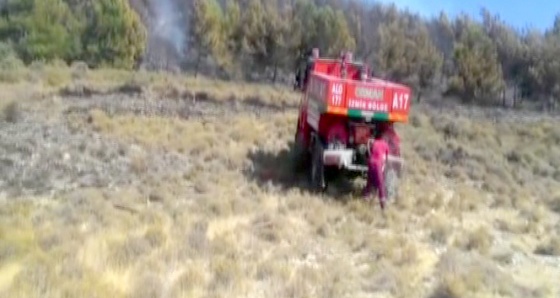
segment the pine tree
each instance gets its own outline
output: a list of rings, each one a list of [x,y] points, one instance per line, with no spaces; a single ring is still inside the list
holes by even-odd
[[[197,48],[197,60],[195,68],[195,76],[199,75],[198,74],[200,63],[203,58],[212,57],[219,59],[220,55],[224,52],[227,47],[226,41],[224,38],[224,32],[222,24],[223,14],[220,6],[216,0],[195,0],[193,3],[193,10],[191,19],[191,23],[189,27],[191,31],[192,43]]]
[[[454,49],[454,61],[457,69],[455,75],[452,80],[452,88],[460,93],[463,99],[467,102],[471,102],[491,98],[497,96],[497,92],[503,87],[503,75],[496,48],[491,39],[487,36],[479,25],[468,23],[463,23],[461,29],[458,33],[459,37]]]
[[[112,66],[129,69],[135,67],[140,60],[144,52],[147,38],[147,33],[136,12],[131,9],[127,0],[97,0],[89,3],[84,9],[84,14],[87,19],[87,24],[83,34],[82,41],[84,48],[84,60],[91,66]]]

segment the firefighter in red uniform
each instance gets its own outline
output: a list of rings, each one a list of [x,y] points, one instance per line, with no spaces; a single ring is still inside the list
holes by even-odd
[[[376,130],[375,137],[369,148],[370,150],[370,157],[368,163],[368,168],[367,183],[363,191],[363,194],[366,200],[368,200],[371,192],[371,187],[376,187],[380,205],[383,210],[385,208],[386,196],[385,190],[384,175],[383,176],[384,169],[389,153],[389,147],[383,136],[383,130]]]

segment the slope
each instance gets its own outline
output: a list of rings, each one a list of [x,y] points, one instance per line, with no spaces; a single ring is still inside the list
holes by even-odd
[[[0,293],[8,297],[93,296],[142,297],[556,297],[560,293],[560,235],[559,151],[560,133],[558,119],[525,113],[482,110],[474,108],[415,105],[411,124],[399,127],[408,167],[400,199],[391,206],[385,219],[375,204],[369,206],[341,184],[324,198],[306,193],[304,177],[293,177],[290,167],[290,148],[296,116],[298,95],[279,88],[146,73],[89,72],[81,81],[62,81],[57,89],[41,89],[37,82],[2,85],[3,94],[19,101],[4,106],[0,142],[2,196],[0,200]],[[362,181],[357,181],[354,189],[359,190]]]

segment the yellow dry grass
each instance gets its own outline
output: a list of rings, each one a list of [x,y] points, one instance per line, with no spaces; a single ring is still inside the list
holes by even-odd
[[[249,100],[279,106],[296,103],[299,96],[291,90],[278,86],[269,85],[265,86],[253,83],[237,82],[226,82],[210,79],[203,76],[196,77],[144,71],[132,71],[113,69],[101,69],[89,70],[78,62],[76,65],[68,66],[63,63],[55,63],[51,64],[35,63],[29,67],[20,69],[16,71],[10,70],[10,80],[3,80],[1,74],[6,70],[0,70],[0,88],[2,92],[0,96],[0,103],[33,98],[40,98],[61,92],[68,91],[74,92],[86,89],[102,93],[117,90],[130,91],[140,89],[162,96],[187,98],[196,100],[208,98],[221,101],[232,100],[240,101]]]
[[[128,188],[115,190],[87,189],[51,198],[29,198],[0,202],[0,296],[13,297],[405,297],[556,297],[560,296],[559,184],[560,129],[557,122],[538,122],[530,125],[493,123],[489,120],[472,121],[464,117],[438,116],[418,109],[409,125],[400,127],[408,170],[401,186],[401,196],[383,217],[375,204],[363,203],[351,194],[339,200],[312,195],[296,187],[284,189],[277,186],[291,176],[288,155],[284,154],[293,135],[297,114],[292,110],[277,113],[265,118],[245,114],[225,119],[211,119],[204,121],[125,115],[110,116],[99,109],[90,112],[92,122],[79,123],[80,129],[92,129],[119,142],[175,152],[193,157],[193,170],[183,176],[156,183],[148,179],[144,183],[164,199],[156,201],[146,200],[146,190]],[[130,74],[138,81],[138,75],[149,78],[141,84],[157,90],[157,84],[172,82],[191,92],[204,92],[213,98],[228,99],[233,93],[238,98],[283,98],[284,90],[263,86],[230,84],[203,79],[181,78],[168,79],[158,74]],[[106,70],[88,73],[88,84],[123,84],[132,79],[122,72]],[[240,170],[253,163],[257,168],[257,177],[251,177]],[[145,170],[142,156],[135,156],[134,167],[139,171]],[[257,158],[249,153],[255,150],[262,152]],[[264,178],[272,180],[270,184],[258,182]]]

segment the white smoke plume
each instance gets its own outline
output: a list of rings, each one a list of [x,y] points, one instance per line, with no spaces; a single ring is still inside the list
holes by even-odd
[[[147,47],[142,60],[140,68],[176,70],[184,67],[186,60],[188,46],[187,39],[189,32],[188,24],[190,1],[186,0],[129,0],[141,15],[144,23],[148,31],[148,38]]]
[[[154,13],[153,28],[151,33],[164,39],[174,46],[176,50],[180,55],[184,54],[186,43],[186,37],[188,33],[187,23],[184,8],[179,6],[180,0],[160,0],[156,1],[150,1],[151,9]]]

